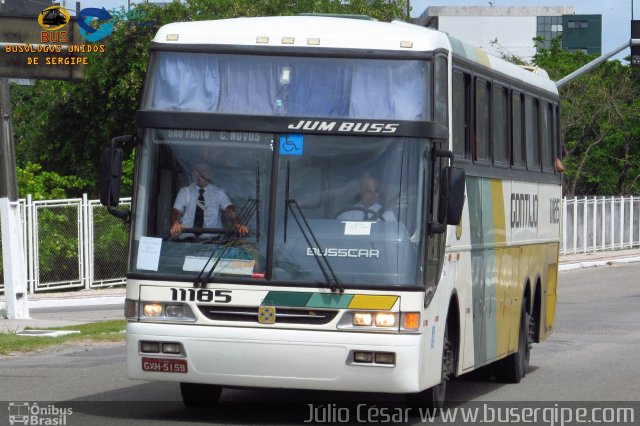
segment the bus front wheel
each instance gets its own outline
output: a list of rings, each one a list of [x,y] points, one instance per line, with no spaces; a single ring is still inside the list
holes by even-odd
[[[214,407],[218,402],[222,392],[222,387],[216,385],[193,383],[180,383],[180,390],[184,405],[191,408],[196,407],[201,408]]]
[[[444,408],[447,383],[455,374],[455,352],[454,345],[449,336],[449,325],[447,324],[444,331],[444,336],[441,373],[441,382],[437,385],[416,394],[408,394],[406,397],[408,405],[413,409],[425,408],[431,410],[436,410]]]

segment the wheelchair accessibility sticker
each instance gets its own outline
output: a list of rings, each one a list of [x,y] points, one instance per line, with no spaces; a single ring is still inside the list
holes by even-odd
[[[289,134],[285,135],[281,135],[279,142],[279,155],[297,155],[301,156],[303,152],[304,138],[302,134]]]

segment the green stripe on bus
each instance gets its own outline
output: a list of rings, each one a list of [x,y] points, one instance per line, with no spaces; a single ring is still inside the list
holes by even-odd
[[[313,293],[297,292],[270,291],[261,303],[261,306],[275,306],[298,307],[306,307],[307,304]]]
[[[353,295],[349,294],[342,294],[318,293],[314,293],[311,297],[307,303],[306,307],[315,308],[338,308],[342,309],[347,308],[353,297]]]

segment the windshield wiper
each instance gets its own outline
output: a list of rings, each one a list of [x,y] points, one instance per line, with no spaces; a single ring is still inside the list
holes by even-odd
[[[225,232],[218,245],[213,251],[205,263],[202,269],[194,281],[194,287],[200,287],[205,288],[208,282],[211,278],[217,266],[230,247],[234,245],[242,236],[233,228]],[[256,198],[247,200],[238,214],[238,224],[245,227],[251,219],[254,213],[256,214],[256,242],[259,242],[260,234],[260,215],[259,213],[261,201],[260,194],[260,168],[259,161],[256,161]],[[203,278],[204,272],[216,253],[218,253],[218,257],[211,268]]]
[[[242,236],[233,228],[226,231],[222,237],[218,245],[215,247],[205,263],[202,269],[194,281],[194,287],[200,287],[205,288],[208,282],[214,273],[215,269],[229,249],[229,248],[234,246]],[[258,200],[252,199],[248,199],[238,214],[238,224],[239,224],[245,227],[257,209]],[[218,256],[212,266],[205,276],[203,276],[216,253]]]
[[[331,266],[326,255],[299,205],[295,199],[290,198],[290,164],[288,161],[287,166],[287,172],[285,192],[285,201],[286,203],[284,225],[284,242],[286,243],[288,220],[288,212],[290,211],[300,231],[312,253],[328,285],[332,292],[338,292],[343,293],[344,289],[340,281]]]

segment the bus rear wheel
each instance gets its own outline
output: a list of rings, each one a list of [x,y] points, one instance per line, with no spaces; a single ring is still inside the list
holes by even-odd
[[[510,355],[497,363],[494,372],[494,376],[497,381],[512,383],[518,383],[524,378],[529,367],[530,352],[532,340],[530,330],[531,315],[526,310],[526,299],[522,307],[521,312],[518,346],[517,352]]]
[[[193,383],[180,383],[180,390],[184,405],[191,408],[210,408],[216,406],[220,398],[222,391],[222,387],[216,385]]]

